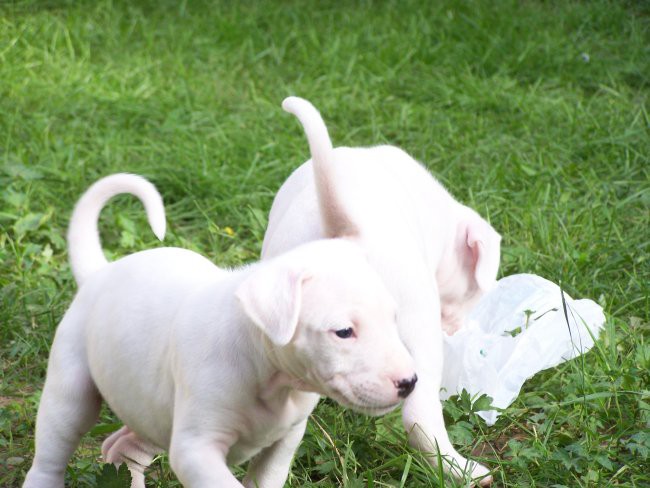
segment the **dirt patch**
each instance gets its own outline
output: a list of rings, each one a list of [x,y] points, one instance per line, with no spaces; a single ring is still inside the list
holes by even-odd
[[[496,439],[489,442],[480,442],[472,451],[472,457],[491,457],[496,453],[499,455],[503,455],[507,448],[508,441],[513,439],[521,441],[528,438],[525,433],[519,429],[514,429],[498,436]]]
[[[7,406],[13,403],[22,403],[23,399],[19,397],[14,397],[0,396],[0,408]]]

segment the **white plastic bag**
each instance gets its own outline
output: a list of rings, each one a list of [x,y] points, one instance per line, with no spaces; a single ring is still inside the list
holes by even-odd
[[[471,395],[486,394],[493,398],[492,406],[504,408],[511,404],[519,393],[524,381],[538,372],[585,353],[592,347],[604,324],[605,318],[602,308],[590,299],[572,300],[565,292],[566,316],[564,310],[561,290],[556,284],[532,274],[517,274],[500,279],[494,288],[484,296],[470,314],[464,327],[451,336],[445,335],[445,357],[442,384],[441,398],[447,398],[466,389]],[[479,412],[489,425],[494,425],[498,416],[497,410]]]

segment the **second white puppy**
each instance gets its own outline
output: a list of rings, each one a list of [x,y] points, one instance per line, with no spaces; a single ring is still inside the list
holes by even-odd
[[[370,414],[383,414],[398,405],[414,388],[416,379],[413,361],[399,339],[395,321],[395,303],[357,245],[341,240],[320,241],[301,246],[275,259],[226,272],[198,254],[183,249],[163,248],[140,252],[108,264],[101,251],[97,229],[98,213],[109,198],[122,192],[134,193],[144,202],[153,228],[160,237],[164,232],[164,215],[159,195],[152,185],[138,176],[121,174],[101,179],[86,192],[75,209],[69,231],[71,265],[81,288],[56,331],[37,419],[35,459],[23,486],[30,488],[63,488],[65,467],[81,437],[97,419],[102,398],[127,426],[110,439],[104,449],[124,455],[134,475],[133,486],[144,487],[142,472],[155,450],[168,449],[173,470],[185,487],[242,487],[227,467],[254,457],[243,485],[271,488],[284,485],[294,451],[303,435],[307,419],[320,395],[328,395],[342,404]]]
[[[263,259],[271,258],[300,244],[325,237],[349,238],[361,246],[397,302],[399,335],[415,360],[420,380],[417,389],[404,404],[403,418],[411,443],[429,454],[430,461],[437,465],[440,453],[448,470],[457,477],[468,475],[486,485],[492,481],[486,468],[461,456],[450,443],[445,427],[439,396],[443,360],[442,337],[443,329],[452,334],[462,323],[465,314],[484,292],[495,283],[499,263],[500,235],[473,210],[457,202],[425,168],[398,147],[386,146],[365,148],[333,147],[326,127],[319,113],[308,101],[290,96],[283,103],[283,108],[297,117],[303,125],[313,158],[298,168],[281,187],[273,202],[262,252]]]

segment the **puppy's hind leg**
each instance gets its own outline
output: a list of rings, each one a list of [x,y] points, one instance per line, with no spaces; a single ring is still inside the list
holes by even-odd
[[[65,318],[60,327],[51,350],[47,376],[39,407],[36,424],[35,457],[23,485],[24,488],[62,488],[64,484],[64,475],[67,464],[82,437],[98,419],[101,402],[101,398],[91,378],[80,341],[65,331]]]
[[[118,466],[123,463],[127,464],[132,476],[131,488],[145,488],[144,470],[152,463],[155,456],[162,451],[151,444],[141,439],[133,432],[128,427],[124,426],[106,439],[102,445],[102,455],[105,462],[114,464]]]

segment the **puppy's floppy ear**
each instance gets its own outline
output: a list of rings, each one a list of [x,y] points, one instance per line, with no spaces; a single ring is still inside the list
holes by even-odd
[[[306,278],[306,273],[273,263],[265,263],[242,283],[236,291],[236,296],[240,302],[246,315],[267,335],[271,342],[278,346],[287,345],[291,340],[297,327],[302,298],[302,285]]]
[[[459,251],[462,255],[461,260],[473,276],[479,288],[485,291],[492,287],[496,280],[500,259],[500,246],[501,236],[482,218],[478,217],[462,222],[459,227]]]

